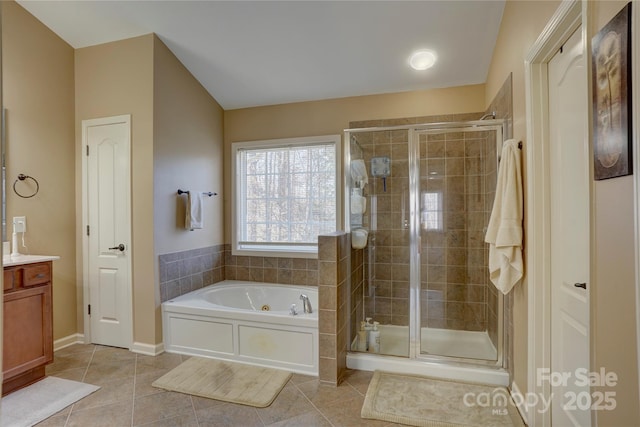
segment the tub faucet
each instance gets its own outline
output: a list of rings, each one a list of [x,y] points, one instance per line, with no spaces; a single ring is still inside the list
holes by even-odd
[[[304,301],[303,302],[303,307],[304,313],[312,313],[312,308],[311,304],[307,295],[303,294],[300,295],[300,300]]]

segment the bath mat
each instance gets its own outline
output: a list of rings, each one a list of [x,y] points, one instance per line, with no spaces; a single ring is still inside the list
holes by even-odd
[[[0,402],[0,427],[25,427],[32,426],[46,419],[72,404],[98,390],[100,387],[93,385],[49,376],[29,386],[14,392],[2,398]]]
[[[376,371],[370,383],[361,412],[361,417],[422,427],[461,427],[468,426],[525,427],[512,401],[508,391],[505,387],[491,386],[443,380],[417,376]]]
[[[284,387],[292,375],[290,372],[274,369],[198,357],[192,357],[154,382],[152,386],[163,389],[213,399],[256,407],[266,407],[270,405]]]

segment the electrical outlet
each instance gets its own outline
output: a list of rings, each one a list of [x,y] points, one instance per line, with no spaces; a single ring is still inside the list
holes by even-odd
[[[19,232],[25,233],[26,231],[26,217],[24,216],[20,216],[18,217],[13,217],[14,232],[18,233]]]

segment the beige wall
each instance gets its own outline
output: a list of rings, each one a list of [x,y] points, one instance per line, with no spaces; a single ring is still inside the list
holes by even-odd
[[[617,178],[594,182],[595,224],[595,276],[592,280],[592,311],[596,316],[592,320],[594,339],[594,359],[592,363],[593,369],[605,368],[618,374],[619,381],[616,387],[616,409],[612,411],[601,411],[597,414],[599,426],[640,426],[638,379],[635,291],[635,261],[639,255],[634,252],[634,203],[633,176]],[[590,2],[593,19],[589,29],[590,35],[594,35],[626,5],[627,1]],[[636,34],[634,43],[640,41]],[[640,106],[633,105],[634,112]]]
[[[153,150],[154,172],[154,229],[155,253],[154,262],[159,262],[157,255],[223,244],[223,204],[222,200],[223,182],[223,110],[211,96],[179,61],[160,39],[154,36],[154,67],[153,73],[154,90],[153,107],[154,133]],[[193,191],[215,191],[219,196],[204,198],[204,229],[189,231],[184,229],[184,204],[186,196],[176,196],[177,188]],[[158,302],[156,313],[156,323],[161,326],[161,310]],[[156,328],[156,342],[162,342],[161,328]],[[155,275],[157,283],[160,277]]]
[[[75,233],[74,104],[74,50],[16,3],[2,1],[2,6],[3,103],[7,111],[7,197],[8,239],[11,240],[11,220],[13,216],[26,216],[27,222],[26,244],[30,254],[59,255],[61,259],[53,263],[53,312],[54,340],[76,333],[76,245],[72,237]],[[35,197],[27,199],[19,198],[10,187],[20,173],[35,177],[40,185],[40,191]]]
[[[156,36],[154,46],[154,201],[155,247],[158,254],[168,253],[215,245],[223,243],[223,217],[222,204],[223,176],[222,170],[223,144],[223,110],[217,103],[162,42]],[[177,197],[176,192],[178,188],[185,190],[200,190],[217,192],[220,196],[205,199],[205,228],[191,232],[184,229],[184,204],[185,196]]]
[[[510,73],[512,73],[513,97],[513,138],[526,142],[526,121],[524,60],[533,44],[559,5],[560,1],[514,1],[508,0],[505,6],[500,30],[486,83],[486,104],[488,105],[498,92]],[[514,375],[512,379],[523,393],[527,390],[527,286],[526,275],[525,280],[513,289],[514,296],[513,319],[514,326],[513,343],[513,371]],[[524,184],[526,187],[526,151],[523,149],[523,168]],[[525,229],[525,239],[529,231]]]
[[[465,113],[483,111],[485,107],[485,94],[484,85],[471,85],[461,87],[334,99],[318,101],[286,104],[225,111],[224,118],[224,135],[225,147],[224,172],[225,236],[225,242],[230,244],[231,204],[230,192],[231,184],[230,166],[231,158],[231,142],[306,136],[337,134],[342,135],[344,129],[348,128],[351,121],[357,121]]]
[[[76,216],[81,219],[82,206],[81,187],[81,120],[126,114],[131,114],[132,126],[131,150],[132,176],[132,241],[134,329],[134,342],[154,344],[158,336],[156,312],[159,290],[155,285],[154,234],[153,208],[154,184],[153,159],[153,34],[125,40],[76,50],[75,62],[76,118]],[[78,251],[78,281],[81,282],[81,251]],[[77,245],[81,245],[81,230],[77,227]],[[77,301],[82,301],[81,288]],[[81,312],[78,321],[82,320]]]

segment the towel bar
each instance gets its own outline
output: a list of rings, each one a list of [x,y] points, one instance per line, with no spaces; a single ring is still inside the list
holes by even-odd
[[[178,189],[177,192],[178,195],[187,194],[191,193],[190,192],[189,190],[184,190]],[[213,192],[203,192],[202,194],[209,196],[209,197],[217,195],[217,193]]]

